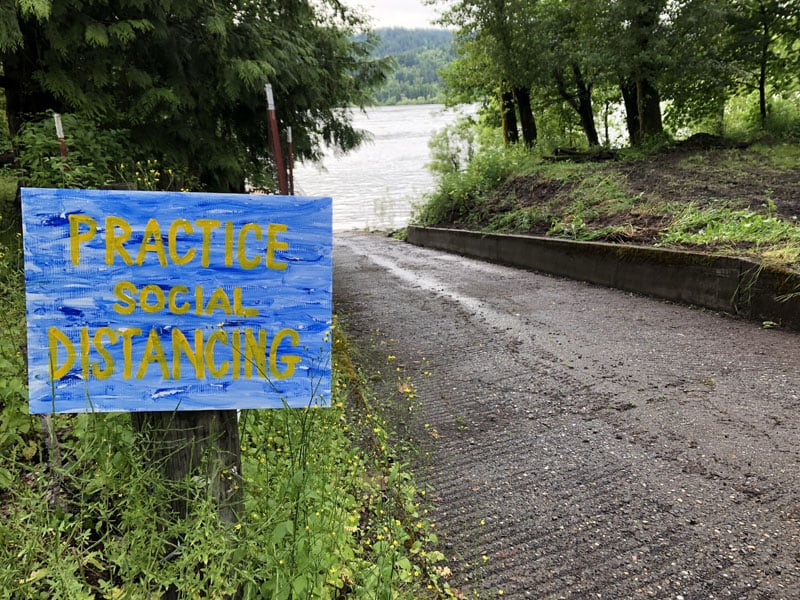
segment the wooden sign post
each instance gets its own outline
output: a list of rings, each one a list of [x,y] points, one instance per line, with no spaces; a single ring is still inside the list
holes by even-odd
[[[332,250],[331,199],[325,198],[53,189],[22,189],[28,336],[30,412],[41,413],[122,411],[134,413],[133,423],[161,447],[152,449],[160,456],[173,456],[171,470],[185,475],[198,467],[203,448],[218,457],[215,475],[237,475],[239,451],[236,410],[327,405],[330,397],[330,354]],[[183,457],[173,451],[182,443],[188,451]],[[215,498],[235,497],[218,488]]]

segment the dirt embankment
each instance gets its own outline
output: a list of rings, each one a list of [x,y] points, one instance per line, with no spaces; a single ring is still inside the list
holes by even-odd
[[[581,179],[553,177],[539,174],[517,177],[505,183],[482,203],[479,210],[470,214],[471,223],[440,224],[446,226],[478,228],[487,227],[503,215],[523,207],[544,207],[538,218],[525,221],[522,227],[517,221],[513,232],[543,235],[549,233],[555,221],[569,223],[575,220],[576,198],[581,205],[580,223],[584,230],[607,232],[593,238],[604,241],[647,244],[657,242],[682,208],[691,204],[700,209],[726,208],[770,211],[786,219],[800,219],[800,163],[779,159],[759,149],[735,146],[713,136],[694,136],[667,151],[641,159],[609,160],[594,163],[592,167],[620,185],[632,201],[629,209],[606,211],[602,206],[588,211],[576,191]]]

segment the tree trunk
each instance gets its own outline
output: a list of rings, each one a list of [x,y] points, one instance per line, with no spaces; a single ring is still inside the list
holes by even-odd
[[[572,64],[572,75],[576,90],[575,93],[568,88],[561,70],[554,70],[553,75],[558,93],[567,104],[578,114],[581,125],[590,147],[600,145],[595,123],[591,97],[591,86],[586,84],[579,66]]]
[[[761,50],[760,54],[759,75],[759,106],[761,125],[762,130],[766,128],[767,120],[766,83],[770,40],[770,30],[768,25],[766,16],[763,14],[763,26]]]
[[[189,478],[197,478],[218,505],[220,518],[225,523],[235,523],[243,507],[243,494],[241,478],[241,462],[237,412],[230,410],[152,412],[132,413],[131,418],[134,429],[140,436],[145,456],[159,466],[168,482],[179,483]],[[172,498],[170,508],[174,519],[185,518],[189,510],[188,500],[185,494],[178,493]]]
[[[504,144],[516,144],[519,140],[519,135],[513,94],[510,90],[502,93],[501,98],[501,114],[503,130]]]
[[[580,118],[581,124],[587,138],[587,141],[590,147],[595,147],[600,145],[595,123],[592,101],[592,85],[586,83],[579,66],[575,63],[572,68],[577,92],[577,110]]]
[[[636,82],[637,100],[639,119],[641,140],[643,141],[651,137],[659,135],[663,133],[663,126],[660,105],[660,96],[658,90],[646,79],[641,79]]]
[[[519,115],[523,138],[525,145],[529,147],[533,147],[537,139],[537,128],[530,101],[530,90],[516,85],[513,89],[514,98],[519,111]]]

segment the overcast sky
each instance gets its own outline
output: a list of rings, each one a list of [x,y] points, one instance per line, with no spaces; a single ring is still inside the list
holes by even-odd
[[[377,28],[386,27],[425,28],[438,27],[430,22],[436,18],[437,12],[435,8],[425,4],[420,0],[346,0],[346,4],[355,7],[361,7],[366,14],[370,15],[373,21],[373,26]]]

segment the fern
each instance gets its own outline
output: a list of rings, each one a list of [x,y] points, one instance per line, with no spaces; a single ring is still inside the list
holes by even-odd
[[[99,23],[91,23],[86,28],[84,37],[88,45],[95,47],[107,47],[109,44],[108,30],[105,26]]]

